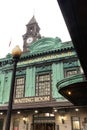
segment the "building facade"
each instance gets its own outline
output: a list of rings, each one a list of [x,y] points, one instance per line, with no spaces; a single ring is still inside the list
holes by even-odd
[[[16,72],[14,91],[13,103],[13,107],[10,130],[83,130],[81,129],[86,130],[87,128],[87,108],[85,107],[80,106],[78,107],[74,105],[66,99],[60,94],[59,93],[57,89],[58,85],[60,86],[61,82],[66,81],[66,85],[72,82],[71,81],[66,79],[72,78],[70,79],[75,79],[74,82],[82,81],[85,80],[83,72],[74,47],[71,41],[63,43],[59,37],[53,38],[47,37],[42,38],[40,34],[40,29],[37,22],[36,21],[35,17],[33,16],[29,23],[28,22],[26,34],[23,35],[24,44],[23,45],[23,52],[17,65]],[[9,96],[10,90],[11,82],[13,67],[13,60],[11,54],[9,54],[4,58],[0,59],[0,130],[4,130],[5,128],[6,118],[6,114],[8,107]]]

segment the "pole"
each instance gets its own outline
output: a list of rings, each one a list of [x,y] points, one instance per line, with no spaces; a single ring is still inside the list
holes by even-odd
[[[19,58],[15,57],[12,59],[14,60],[13,63],[13,69],[12,78],[10,92],[9,100],[7,114],[6,123],[5,130],[10,130],[10,128],[11,117],[12,109],[13,98],[14,88],[15,80],[16,68],[18,60],[18,59]]]

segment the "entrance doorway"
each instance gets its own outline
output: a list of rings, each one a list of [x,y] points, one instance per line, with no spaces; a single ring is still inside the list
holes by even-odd
[[[33,130],[55,130],[55,118],[54,114],[50,113],[38,113],[40,114],[35,114],[33,117]]]
[[[32,130],[55,130],[55,123],[35,123],[34,125],[34,129]]]

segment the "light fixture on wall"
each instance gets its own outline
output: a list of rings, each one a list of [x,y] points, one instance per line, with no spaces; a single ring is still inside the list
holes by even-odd
[[[26,124],[28,120],[28,118],[27,117],[23,117],[23,121],[25,125]]]
[[[26,130],[28,130],[28,127],[29,123],[28,116],[24,116],[23,119],[24,125],[26,126]]]
[[[64,116],[61,116],[61,121],[63,125],[65,122]]]

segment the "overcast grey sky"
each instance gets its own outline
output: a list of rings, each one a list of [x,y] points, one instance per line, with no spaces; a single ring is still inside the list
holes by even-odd
[[[6,57],[4,56],[8,53],[11,53],[12,48],[16,45],[19,45],[22,50],[23,44],[23,42],[22,35],[25,34],[26,30],[26,25],[32,17],[34,15],[41,29],[40,31],[41,35],[47,37],[51,37],[55,38],[56,37],[60,37],[63,42],[65,41],[69,41],[70,39],[70,37],[66,26],[60,10],[58,5],[57,0],[21,0],[0,0],[0,57]],[[9,48],[9,44],[10,40],[12,41],[11,45]]]

